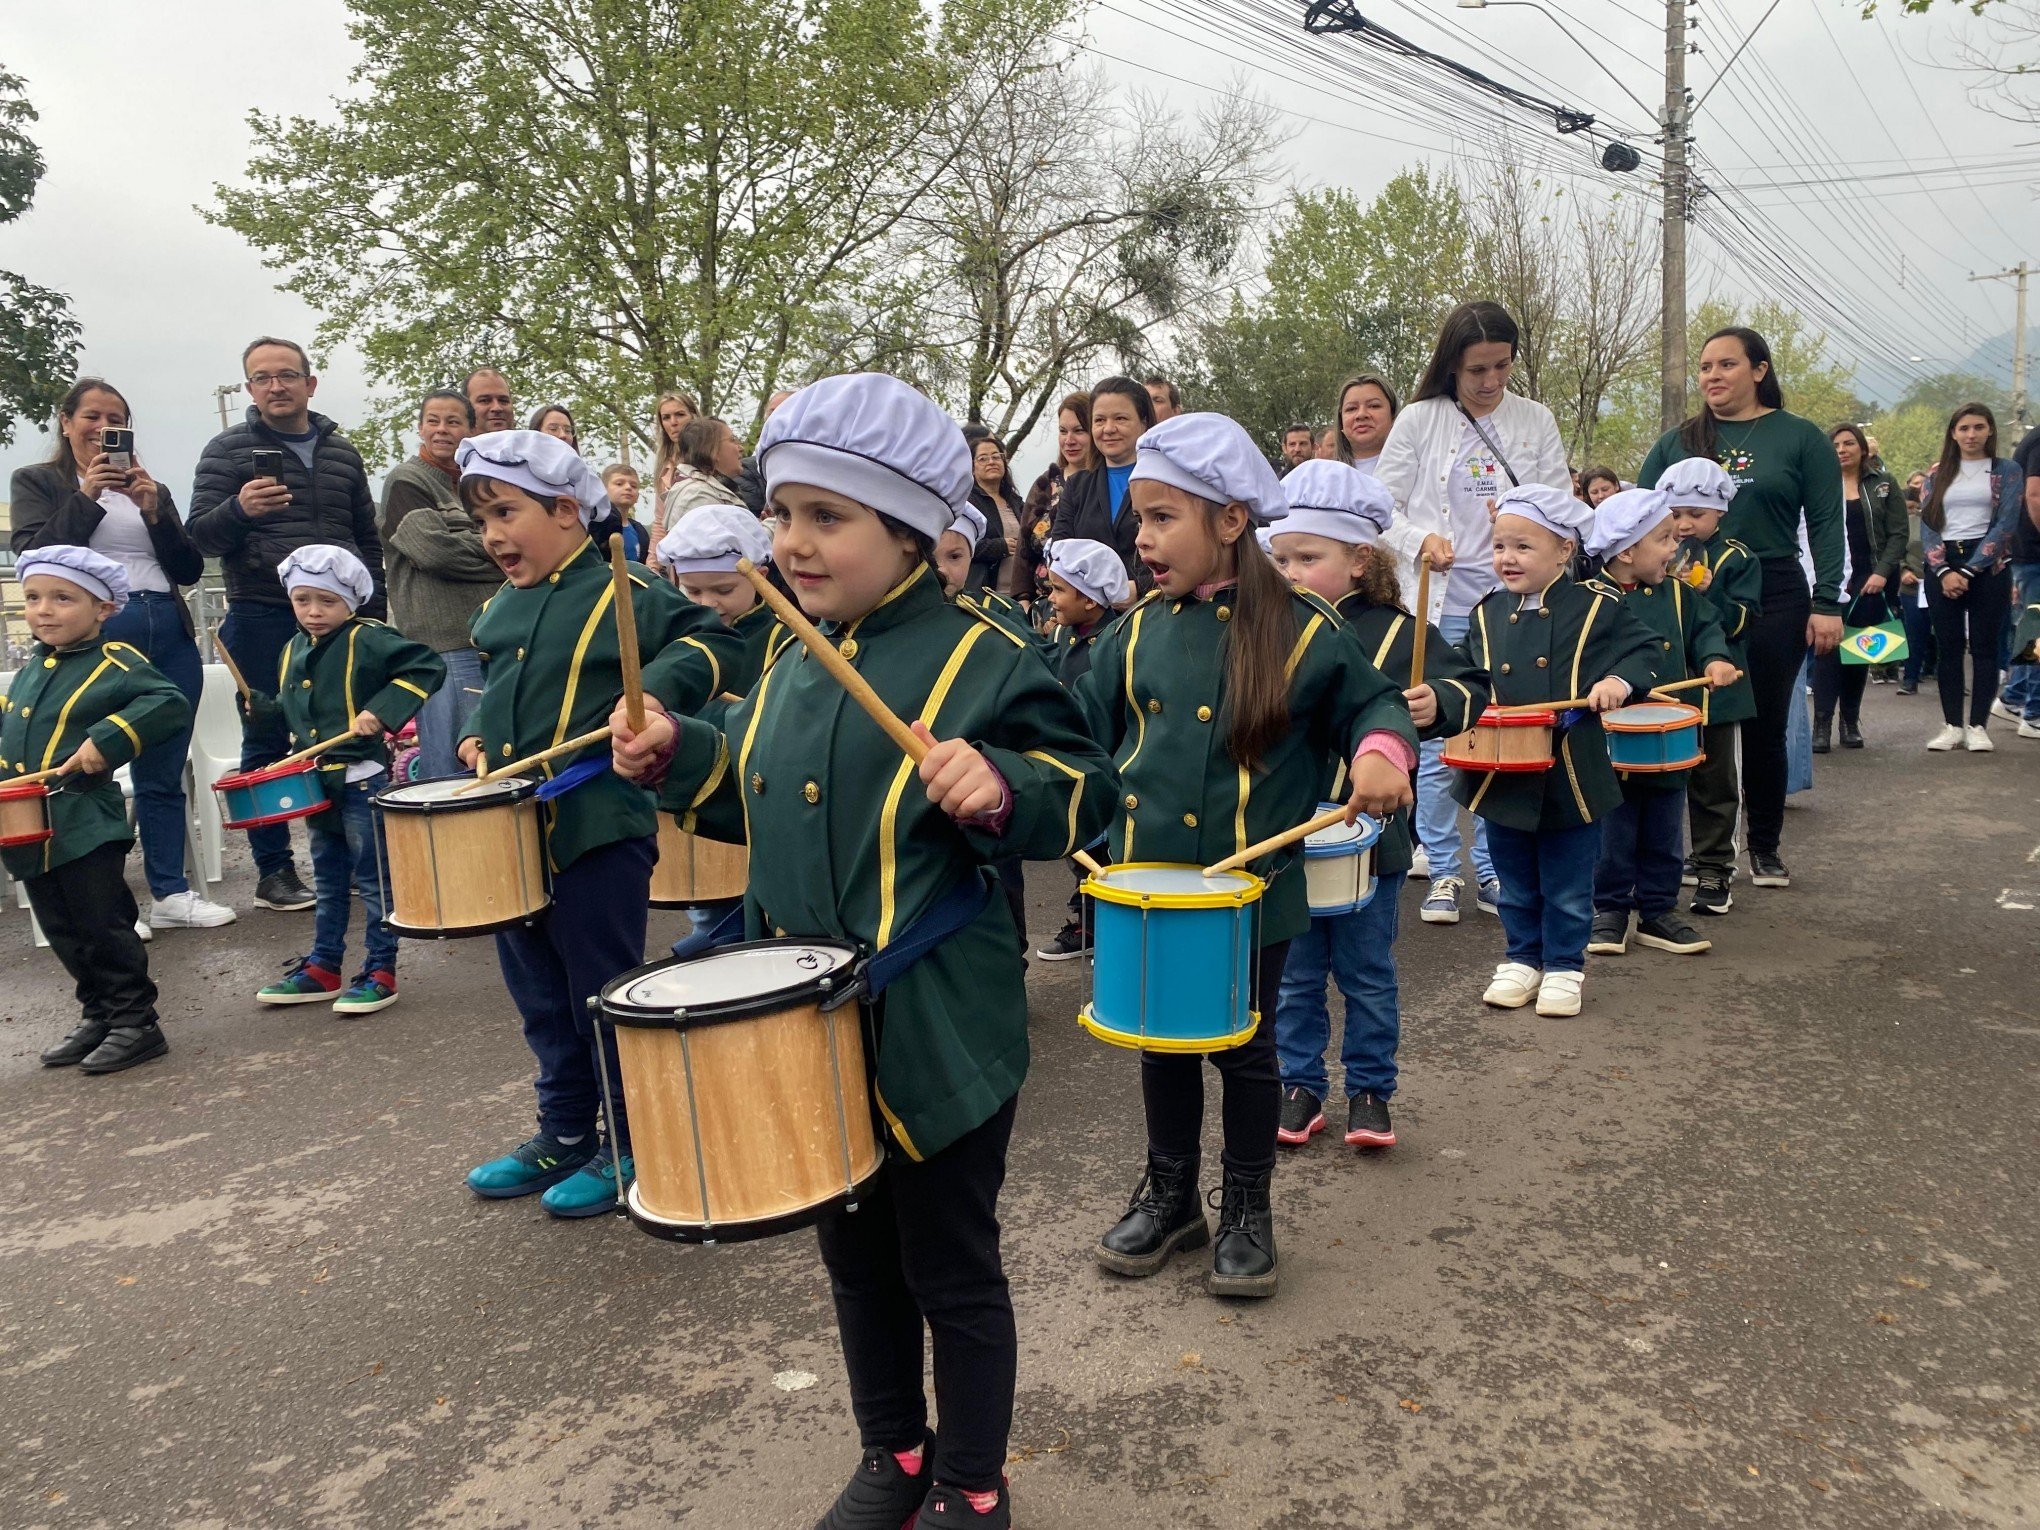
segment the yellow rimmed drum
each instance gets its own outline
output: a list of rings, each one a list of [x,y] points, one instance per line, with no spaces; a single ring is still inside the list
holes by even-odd
[[[657,908],[683,908],[743,897],[748,885],[748,847],[706,839],[681,829],[672,813],[659,814],[658,855],[650,885],[650,904]]]
[[[1107,868],[1084,881],[1082,891],[1094,899],[1094,997],[1079,1015],[1079,1023],[1093,1035],[1111,1044],[1142,1050],[1201,1053],[1239,1046],[1251,1038],[1261,1017],[1253,1009],[1255,966],[1255,907],[1265,887],[1259,878],[1238,870],[1209,875],[1197,866],[1168,863],[1127,863]]]
[[[385,788],[373,798],[387,859],[386,917],[390,927],[405,937],[438,939],[480,935],[527,923],[551,904],[536,781],[520,777],[477,783],[475,776],[439,777]]]

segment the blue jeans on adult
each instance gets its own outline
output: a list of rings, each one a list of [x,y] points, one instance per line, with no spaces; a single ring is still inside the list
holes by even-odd
[[[1415,823],[1417,835],[1429,859],[1433,878],[1462,875],[1459,807],[1450,794],[1453,770],[1442,761],[1443,740],[1432,740],[1420,744]],[[1476,885],[1492,880],[1497,875],[1490,851],[1488,824],[1476,816],[1471,859]],[[1437,629],[1449,644],[1463,645],[1470,628],[1469,615],[1445,615],[1440,618]]]
[[[2040,664],[2015,664],[2010,666],[2007,680],[1999,697],[2008,709],[2026,721],[2040,723]],[[2029,604],[2040,600],[2040,562],[2015,562],[2011,566],[2014,589],[2013,603],[2008,629],[2015,627],[2019,614]]]
[[[1812,789],[1814,782],[1810,704],[1807,688],[1811,683],[1813,652],[1808,649],[1790,693],[1785,722],[1786,763],[1785,790],[1787,796]]]
[[[1906,687],[1916,689],[1922,677],[1923,666],[1934,650],[1931,616],[1928,609],[1918,601],[1918,587],[1914,586],[1901,592],[1899,602],[1908,644],[1906,657],[1903,662],[1902,681]]]
[[[1546,972],[1584,970],[1585,948],[1591,933],[1595,864],[1600,845],[1600,824],[1529,832],[1489,823],[1489,847],[1502,887],[1498,908],[1505,935],[1506,959]]]
[[[1593,905],[1596,912],[1634,912],[1646,921],[1670,913],[1678,903],[1687,813],[1686,790],[1662,790],[1632,782],[1623,783],[1623,801],[1601,819],[1601,841],[1593,879]]]
[[[373,795],[388,784],[385,774],[341,786],[326,810],[306,818],[316,899],[313,944],[308,960],[329,971],[342,972],[352,901],[360,901],[366,921],[364,973],[395,973],[398,939],[386,921],[384,890],[388,880],[386,856],[371,804]]]
[[[145,751],[130,764],[136,819],[147,884],[154,899],[162,899],[190,889],[185,867],[187,805],[183,782],[193,728],[189,725]],[[132,593],[128,605],[103,625],[102,636],[136,647],[185,694],[196,712],[203,684],[203,668],[196,642],[183,626],[181,597],[171,592],[141,591]]]
[[[299,629],[290,608],[244,601],[231,605],[220,629],[220,639],[251,689],[260,694],[273,694],[277,684],[282,651]],[[269,765],[291,752],[290,739],[279,712],[255,722],[244,716],[240,768],[245,771]],[[247,833],[259,877],[284,870],[295,870],[288,823],[249,829]]]
[[[422,704],[415,717],[419,753],[418,770],[425,779],[466,773],[455,752],[480,698],[483,677],[480,654],[470,646],[439,653],[446,666],[445,682]]]
[[[1397,1080],[1396,1053],[1399,1041],[1399,995],[1393,948],[1398,929],[1398,906],[1405,873],[1381,876],[1370,903],[1345,915],[1311,919],[1308,929],[1289,943],[1274,1020],[1283,1087],[1301,1086],[1321,1101],[1329,1096],[1325,1055],[1331,1034],[1326,988],[1327,976],[1335,980],[1346,1003],[1341,1053],[1347,1097],[1369,1092],[1384,1100],[1393,1095]]]

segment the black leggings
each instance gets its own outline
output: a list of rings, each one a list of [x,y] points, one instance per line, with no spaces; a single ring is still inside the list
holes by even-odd
[[[1954,600],[1943,594],[1939,577],[1930,578],[1928,586],[1929,613],[1933,624],[1939,658],[1936,677],[1945,723],[1954,726],[1963,726],[1964,681],[1962,655],[1969,653],[1971,670],[1967,723],[1983,727],[1997,696],[2001,650],[2010,602],[2010,571],[2002,569],[1973,577],[1966,595]],[[1952,558],[1966,557],[1973,543],[1952,541],[1947,545]]]
[[[1274,1166],[1281,1102],[1280,1073],[1275,1041],[1275,1017],[1288,940],[1260,947],[1254,997],[1260,1020],[1252,1038],[1242,1046],[1206,1054],[1145,1052],[1142,1056],[1141,1078],[1149,1142],[1155,1153],[1174,1158],[1192,1158],[1200,1155],[1204,1097],[1203,1062],[1208,1058],[1224,1079],[1222,1106],[1223,1163],[1229,1168],[1245,1175],[1265,1172]]]
[[[1742,724],[1742,781],[1749,851],[1775,854],[1781,838],[1786,792],[1786,735],[1789,706],[1804,703],[1794,693],[1807,650],[1806,628],[1813,609],[1804,571],[1796,559],[1763,561],[1762,610],[1753,620],[1746,645],[1747,664],[1757,715]]]
[[[931,1339],[939,1435],[934,1462],[935,1480],[971,1491],[996,1490],[1007,1451],[1017,1371],[1017,1341],[1010,1293],[1001,1258],[996,1202],[1004,1179],[1017,1096],[985,1122],[922,1162],[889,1155],[877,1186],[856,1212],[829,1211],[818,1224],[819,1247],[830,1277],[855,1417],[863,1448],[909,1449],[922,1445],[929,1420],[923,1378],[923,1329]]]
[[[1853,724],[1858,722],[1870,671],[1870,666],[1845,664],[1841,660],[1840,649],[1812,658],[1812,676],[1816,722],[1833,717],[1839,703],[1839,712],[1844,721]]]

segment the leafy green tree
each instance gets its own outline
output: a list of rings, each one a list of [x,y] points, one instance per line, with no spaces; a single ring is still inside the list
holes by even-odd
[[[1901,410],[1911,405],[1923,405],[1944,417],[1966,404],[1982,403],[1996,414],[2002,429],[2009,429],[2012,407],[2010,390],[1991,380],[1969,373],[1943,373],[1921,378],[1909,387],[1894,407]]]
[[[1865,422],[1874,411],[1854,390],[1852,370],[1831,358],[1825,333],[1811,327],[1803,315],[1785,304],[1769,300],[1752,304],[1735,304],[1718,297],[1703,302],[1688,318],[1688,356],[1696,371],[1706,337],[1723,327],[1740,326],[1756,329],[1769,345],[1787,409],[1813,421],[1825,430],[1842,421]]]
[[[8,270],[0,270],[0,446],[13,442],[17,425],[24,420],[39,423],[51,419],[75,372],[81,329],[65,296]],[[16,220],[29,208],[46,165],[40,149],[28,135],[27,126],[37,120],[21,77],[0,69],[0,225]]]
[[[1926,469],[1937,459],[1947,422],[1948,412],[1930,404],[1914,402],[1881,412],[1865,428],[1876,439],[1885,468],[1903,483],[1912,473]]]

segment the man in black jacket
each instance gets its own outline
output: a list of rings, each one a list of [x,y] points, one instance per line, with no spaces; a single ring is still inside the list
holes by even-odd
[[[375,593],[361,614],[381,618],[385,610],[385,590],[375,502],[362,459],[332,421],[309,410],[317,382],[302,346],[264,335],[244,349],[243,368],[252,400],[245,421],[219,434],[205,447],[197,467],[187,527],[200,552],[221,559],[229,607],[220,638],[253,689],[274,690],[282,650],[297,630],[291,605],[276,570],[288,553],[313,542],[343,546],[364,561],[374,579]],[[316,900],[296,872],[287,823],[248,831],[258,873],[256,903],[272,909],[309,909]],[[241,768],[248,771],[272,763],[290,751],[280,714],[266,708],[260,715],[244,715]],[[257,453],[273,454],[265,469],[257,470]]]

